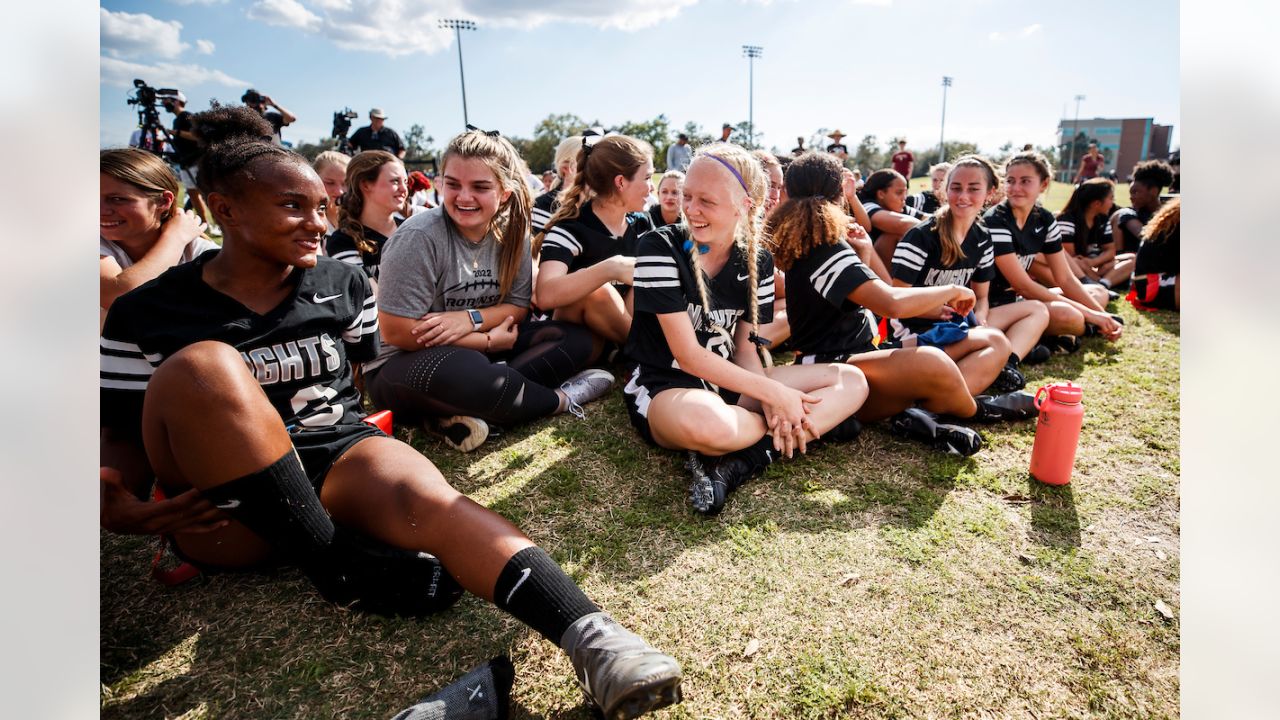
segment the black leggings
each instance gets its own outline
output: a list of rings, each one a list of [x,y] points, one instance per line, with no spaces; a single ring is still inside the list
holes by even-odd
[[[394,356],[366,378],[370,396],[377,408],[391,410],[398,421],[421,422],[430,418],[458,415],[474,416],[500,425],[511,426],[554,414],[559,406],[559,398],[554,388],[587,364],[592,350],[592,337],[586,328],[576,324],[553,321],[528,321],[520,325],[516,343],[510,351],[491,357],[479,351],[452,346],[433,347]]]

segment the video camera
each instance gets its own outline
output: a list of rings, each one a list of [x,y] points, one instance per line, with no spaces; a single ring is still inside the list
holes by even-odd
[[[127,104],[138,106],[139,125],[142,130],[139,147],[161,156],[165,155],[164,146],[169,131],[160,123],[159,110],[167,101],[180,99],[181,94],[179,90],[171,88],[153,88],[140,79],[134,79],[134,92],[127,100]]]
[[[346,106],[344,109],[333,113],[333,120],[332,137],[339,141],[337,147],[339,151],[349,155],[352,154],[350,145],[347,138],[348,132],[350,129],[352,119],[358,117],[358,113]]]

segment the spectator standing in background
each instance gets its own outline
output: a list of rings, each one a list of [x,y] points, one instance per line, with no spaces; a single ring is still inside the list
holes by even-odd
[[[907,141],[903,138],[898,140],[898,151],[891,157],[893,169],[909,181],[914,165],[914,156],[910,151],[906,150],[906,145]]]
[[[729,142],[729,139],[734,129],[732,125],[725,122],[722,126],[722,136],[720,140],[722,142]]]
[[[688,136],[683,133],[678,134],[676,143],[669,146],[667,150],[666,161],[668,171],[675,170],[683,173],[687,168],[691,160],[692,152],[688,142]]]
[[[386,115],[382,108],[374,107],[369,112],[370,124],[360,128],[351,136],[350,144],[357,152],[368,150],[384,150],[403,159],[406,153],[406,149],[397,131],[385,126]]]
[[[1087,180],[1098,177],[1100,171],[1105,164],[1105,159],[1098,149],[1097,143],[1091,142],[1088,147],[1088,152],[1082,157],[1078,171],[1074,181],[1077,185]]]
[[[848,151],[847,146],[841,141],[846,135],[837,129],[826,136],[835,142],[827,146],[827,152],[835,154],[842,163],[848,158]]]
[[[244,94],[241,99],[245,105],[254,109],[264,117],[273,126],[276,144],[282,144],[282,136],[281,131],[282,127],[290,125],[296,120],[296,116],[278,104],[269,96],[260,93],[251,87]],[[267,107],[274,108],[274,111],[268,110]]]
[[[191,201],[193,209],[203,222],[207,220],[208,214],[204,201],[196,185],[197,164],[202,153],[197,136],[194,132],[190,112],[185,110],[186,96],[179,91],[175,95],[165,98],[163,103],[166,110],[175,115],[171,135],[171,143],[174,149],[176,162],[179,167],[178,177]]]

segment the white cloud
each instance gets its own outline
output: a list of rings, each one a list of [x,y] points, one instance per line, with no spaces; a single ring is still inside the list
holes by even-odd
[[[993,31],[988,36],[990,41],[995,42],[999,42],[1003,39],[1003,35],[999,32]]]
[[[179,21],[163,21],[144,13],[112,12],[100,7],[101,48],[113,57],[136,57],[148,55],[166,58],[175,58],[190,46],[180,40],[182,25]]]
[[[192,64],[163,63],[147,64],[136,63],[103,56],[100,60],[101,82],[105,85],[124,88],[133,88],[133,78],[141,78],[154,87],[187,87],[209,83],[233,87],[247,87],[253,84],[245,80],[234,78],[219,70]]]
[[[894,0],[850,0],[850,4],[857,5],[866,5],[886,7],[892,6]]]
[[[678,16],[684,8],[695,4],[700,0],[617,0],[607,3],[584,0],[553,0],[535,3],[513,0],[420,0],[413,2],[398,0],[307,0],[306,6],[297,0],[256,0],[248,12],[250,18],[263,22],[322,34],[344,49],[381,53],[393,57],[416,53],[434,53],[451,46],[453,33],[437,27],[440,18],[482,19],[480,26],[527,29],[555,22],[572,22],[602,28],[632,31],[650,27]],[[888,4],[893,0],[854,0],[872,4]]]
[[[248,17],[272,25],[297,28],[309,31],[318,30],[322,23],[321,18],[309,10],[296,0],[258,0],[248,9]]]
[[[1020,31],[1021,35],[1025,37],[1037,33],[1042,30],[1042,26],[1039,22],[1025,27]]]
[[[194,5],[208,5],[223,4],[227,2],[227,0],[169,0],[169,2],[179,5],[187,6]]]
[[[211,41],[204,39],[199,39],[195,41],[195,43],[197,49],[200,54],[211,54],[216,50],[216,45]]]

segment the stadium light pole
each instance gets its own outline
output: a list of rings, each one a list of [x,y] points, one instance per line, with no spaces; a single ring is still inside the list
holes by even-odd
[[[747,143],[749,147],[754,146],[753,102],[753,65],[754,59],[761,57],[763,50],[762,46],[744,45],[742,47],[744,57],[747,57],[749,61],[749,116],[748,127],[749,135]]]
[[[439,27],[447,29],[454,29],[458,50],[459,67],[464,118],[464,125],[469,124],[465,88],[465,77],[463,67],[463,58],[460,35],[462,30],[475,30],[476,26],[475,22],[467,20],[453,19],[441,19],[439,22]]]
[[[942,81],[943,90],[942,111],[940,134],[939,155],[939,162],[945,162],[945,116],[947,89],[952,85],[953,78],[948,76],[943,76]]]
[[[1078,122],[1080,101],[1086,99],[1086,95],[1078,94],[1073,97],[1076,103],[1072,134],[1069,143],[1069,155],[1066,168],[1067,174],[1067,183],[1073,177],[1074,167],[1074,148],[1076,136],[1078,133]]]

